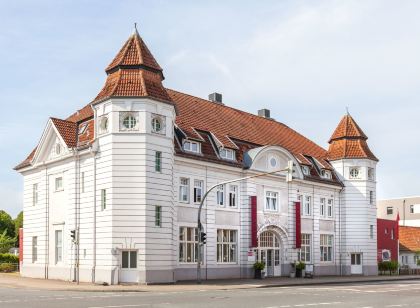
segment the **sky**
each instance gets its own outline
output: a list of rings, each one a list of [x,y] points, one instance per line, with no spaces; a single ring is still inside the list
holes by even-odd
[[[348,107],[350,113],[367,135],[370,148],[380,160],[377,168],[378,198],[390,198],[420,194],[420,165],[418,161],[420,128],[420,32],[420,1],[367,0],[363,1],[243,1],[154,1],[62,0],[12,1],[0,0],[0,107],[0,208],[15,216],[22,208],[23,177],[12,169],[36,146],[50,116],[65,118],[91,101],[101,89],[106,77],[104,70],[133,31],[133,24],[137,21],[140,34],[164,71],[166,87],[205,98],[212,92],[222,92],[224,104],[253,113],[262,108],[269,108],[273,118],[286,124],[325,148],[332,133]]]

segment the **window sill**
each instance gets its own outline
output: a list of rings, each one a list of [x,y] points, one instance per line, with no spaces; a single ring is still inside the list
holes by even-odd
[[[217,265],[222,265],[220,266],[227,265],[238,265],[238,263],[236,262],[217,262]]]

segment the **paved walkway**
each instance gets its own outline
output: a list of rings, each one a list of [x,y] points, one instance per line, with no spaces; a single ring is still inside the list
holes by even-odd
[[[277,278],[269,278],[261,280],[247,279],[213,280],[204,281],[200,286],[193,281],[187,282],[179,282],[175,284],[143,285],[115,285],[109,286],[95,285],[88,283],[81,283],[78,285],[75,283],[57,280],[48,280],[22,277],[17,273],[9,273],[11,274],[0,273],[0,286],[12,288],[25,288],[43,290],[53,290],[112,292],[176,292],[183,291],[216,290],[239,289],[297,286],[307,285],[340,284],[365,282],[380,282],[404,280],[420,280],[420,276],[349,276],[339,277],[335,276],[325,277],[318,277],[310,279],[306,278],[289,278],[285,277]]]

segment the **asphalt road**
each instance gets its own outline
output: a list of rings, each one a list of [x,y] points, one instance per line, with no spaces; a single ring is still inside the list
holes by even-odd
[[[0,288],[0,307],[27,308],[48,308],[53,307],[64,308],[68,307],[101,308],[162,307],[225,307],[231,308],[239,307],[282,308],[302,308],[335,307],[374,308],[420,307],[420,281],[400,281],[394,282],[318,286],[284,287],[219,291],[154,292],[81,292],[36,290],[32,289]]]

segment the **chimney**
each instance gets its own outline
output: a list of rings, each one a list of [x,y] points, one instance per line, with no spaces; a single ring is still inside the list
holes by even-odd
[[[258,116],[263,117],[269,119],[270,119],[270,110],[268,109],[262,109],[258,110]]]
[[[222,94],[214,92],[214,93],[209,94],[209,100],[216,103],[221,104],[223,105],[222,100]]]

